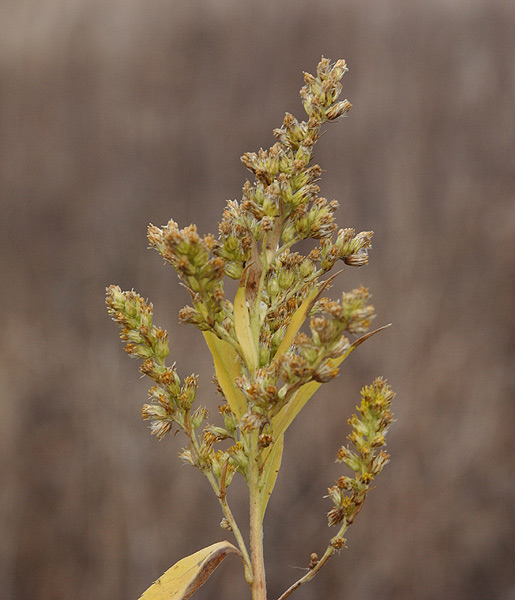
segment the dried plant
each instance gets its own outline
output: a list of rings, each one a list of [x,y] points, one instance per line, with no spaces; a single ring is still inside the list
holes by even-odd
[[[230,552],[240,555],[253,600],[266,599],[265,566],[263,556],[263,519],[280,467],[286,430],[319,386],[337,376],[339,365],[364,341],[379,330],[368,332],[374,313],[367,289],[361,287],[343,295],[338,301],[322,297],[334,276],[321,280],[340,261],[350,266],[366,266],[373,232],[338,229],[333,216],[339,203],[319,197],[320,166],[310,165],[313,149],[324,123],[344,117],[352,105],[346,100],[337,102],[347,63],[321,58],[316,76],[306,73],[300,95],[309,120],[300,122],[287,112],[282,127],[273,131],[278,142],[267,151],[243,154],[242,161],[255,178],[244,183],[242,202],[228,201],[219,226],[219,236],[199,236],[195,224],[181,229],[172,219],[165,227],[148,226],[149,243],[173,266],[193,303],[180,311],[180,320],[200,328],[214,360],[216,388],[225,401],[219,406],[220,424],[208,423],[208,409],[196,405],[197,375],[180,379],[174,365],[166,366],[169,349],[167,332],[153,325],[153,307],[133,291],[123,293],[117,285],[107,288],[108,310],[120,327],[128,355],[144,360],[140,370],[154,382],[141,415],[150,421],[151,433],[161,439],[175,428],[184,431],[187,441],[179,455],[182,461],[199,469],[211,484],[223,512],[221,527],[233,533],[237,546],[221,541],[181,560],[144,593],[142,599],[188,598],[206,579],[223,558]],[[359,414],[349,418],[351,447],[341,446],[336,460],[346,465],[353,476],[342,475],[326,494],[333,506],[328,513],[328,525],[337,528],[321,558],[312,552],[306,574],[279,596],[282,600],[315,576],[332,555],[345,545],[344,533],[360,511],[373,481],[388,461],[384,437],[392,420],[390,405],[394,394],[382,378],[363,388]],[[250,502],[249,546],[229,506],[227,491],[236,473],[243,477],[248,485]],[[224,276],[240,281],[232,303],[224,294]],[[311,238],[320,242],[306,255],[291,250],[296,243]]]

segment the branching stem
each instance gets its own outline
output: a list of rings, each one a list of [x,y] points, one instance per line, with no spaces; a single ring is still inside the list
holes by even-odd
[[[305,575],[287,589],[277,600],[284,600],[294,592],[299,587],[313,579],[320,570],[329,560],[338,549],[336,541],[343,540],[343,535],[350,524],[348,521],[344,520],[343,524],[335,537],[328,546],[324,554],[314,567]]]
[[[211,470],[203,470],[204,473],[216,495],[220,503],[224,515],[228,522],[235,537],[242,555],[244,564],[245,576],[246,581],[250,584],[253,580],[253,576],[252,563],[244,540],[235,518],[229,506],[225,489],[222,490],[218,484]],[[200,451],[200,446],[196,436],[192,430],[190,430],[190,437],[197,459]]]

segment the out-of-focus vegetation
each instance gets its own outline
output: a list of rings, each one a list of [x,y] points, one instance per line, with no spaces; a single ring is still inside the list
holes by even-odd
[[[318,473],[319,456],[333,456],[349,431],[345,421],[362,383],[382,371],[397,391],[396,423],[388,442],[393,461],[383,476],[380,494],[371,493],[359,527],[349,533],[353,549],[332,560],[317,582],[317,598],[513,599],[515,592],[514,380],[513,375],[515,196],[515,48],[513,3],[494,1],[286,2],[75,0],[66,2],[4,2],[0,9],[0,220],[2,323],[0,338],[0,583],[2,600],[27,600],[135,598],[175,560],[223,537],[216,525],[218,510],[204,481],[175,461],[181,437],[158,442],[144,431],[139,412],[147,391],[122,353],[104,309],[104,287],[112,281],[150,296],[158,309],[156,320],[170,331],[170,347],[190,348],[180,356],[181,374],[200,372],[200,396],[214,409],[218,400],[210,381],[211,364],[201,335],[175,321],[186,299],[173,274],[152,252],[144,253],[147,222],[163,225],[172,216],[183,226],[196,221],[202,234],[213,230],[227,198],[239,198],[246,170],[237,163],[242,152],[270,146],[285,109],[298,114],[300,70],[313,70],[320,56],[346,57],[349,67],[343,94],[355,105],[349,118],[317,147],[315,159],[327,169],[321,192],[342,205],[336,216],[342,225],[376,230],[369,266],[357,272],[347,268],[334,289],[350,289],[361,281],[373,291],[378,325],[391,320],[395,325],[348,360],[338,380],[308,406],[286,439],[285,468],[270,504],[266,534],[271,598],[299,576],[299,571],[284,572],[282,565],[305,565],[309,554],[325,548],[328,472]],[[243,576],[236,583],[228,559],[195,597],[237,599],[246,594]],[[308,585],[297,592],[299,600],[313,597]],[[332,403],[332,411],[318,410],[321,403]]]

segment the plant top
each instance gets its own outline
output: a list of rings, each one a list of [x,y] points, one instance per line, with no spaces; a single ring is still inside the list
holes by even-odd
[[[222,541],[176,564],[142,596],[146,599],[187,598],[199,587],[228,552],[236,552],[242,559],[253,600],[266,599],[262,536],[263,517],[280,468],[285,431],[320,385],[336,377],[343,359],[375,332],[367,332],[375,315],[368,290],[361,286],[334,300],[324,296],[334,276],[323,279],[338,263],[355,267],[366,266],[373,232],[338,228],[333,216],[339,204],[319,196],[320,167],[312,162],[313,149],[325,124],[346,116],[352,105],[346,100],[337,101],[342,89],[340,81],[347,70],[346,62],[321,59],[315,76],[306,73],[300,94],[308,119],[300,122],[287,112],[281,128],[273,130],[278,141],[268,150],[244,154],[241,160],[253,175],[244,185],[241,201],[229,200],[220,222],[218,239],[211,234],[200,236],[194,224],[182,229],[171,219],[165,227],[148,226],[148,241],[176,271],[192,302],[178,313],[181,321],[200,328],[213,358],[216,388],[224,401],[219,407],[220,424],[210,424],[208,410],[196,404],[197,375],[180,380],[174,364],[168,366],[169,345],[167,332],[153,324],[153,306],[133,291],[123,292],[115,285],[106,289],[109,314],[122,326],[121,337],[130,356],[142,359],[141,372],[154,381],[141,414],[150,421],[151,433],[161,439],[175,428],[186,433],[187,443],[178,456],[186,463],[198,468],[207,478],[220,502],[224,517],[220,526],[234,533],[238,548]],[[339,528],[321,559],[312,552],[308,573],[281,595],[281,600],[314,576],[336,550],[344,546],[343,534],[360,510],[373,480],[388,460],[383,438],[392,420],[390,405],[394,393],[381,377],[363,389],[359,414],[348,419],[353,431],[347,436],[353,447],[341,447],[337,460],[348,466],[353,476],[343,475],[327,492],[333,506],[328,512],[328,524]],[[250,490],[250,552],[227,501],[227,489],[237,472],[244,477]],[[225,297],[224,277],[240,281],[234,299]],[[292,248],[308,237],[318,242],[306,256]],[[198,564],[191,577],[175,577],[191,568],[193,556]]]

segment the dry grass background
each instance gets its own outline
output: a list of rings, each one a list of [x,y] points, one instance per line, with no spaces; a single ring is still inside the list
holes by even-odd
[[[348,537],[348,548],[295,596],[299,599],[515,599],[514,345],[515,139],[515,7],[511,1],[341,0],[256,2],[176,0],[5,0],[0,5],[1,298],[0,361],[0,596],[1,600],[134,599],[175,560],[223,537],[217,505],[202,476],[177,461],[181,437],[156,443],[138,417],[148,386],[122,351],[104,306],[104,287],[114,282],[154,300],[157,322],[169,329],[180,374],[201,373],[201,398],[214,407],[210,362],[199,333],[177,323],[177,311],[188,300],[170,268],[146,249],[146,223],[164,224],[172,215],[182,226],[197,221],[202,232],[214,231],[226,199],[238,197],[246,174],[238,156],[273,143],[271,132],[287,111],[303,116],[298,94],[302,70],[313,71],[321,54],[349,61],[343,94],[355,105],[348,119],[329,128],[314,154],[325,170],[321,192],[340,201],[339,224],[377,231],[369,268],[345,271],[333,293],[362,282],[373,290],[379,325],[393,320],[394,326],[365,345],[345,363],[341,376],[312,401],[288,435],[284,467],[270,506],[265,537],[271,599],[298,577],[311,552],[324,550],[327,539],[325,490],[340,473],[332,459],[348,431],[345,421],[356,403],[360,387],[382,373],[398,393],[394,409],[398,420],[388,437],[392,459]],[[237,559],[229,558],[195,597],[232,599],[248,597]],[[233,494],[236,511],[245,515],[241,485]]]

